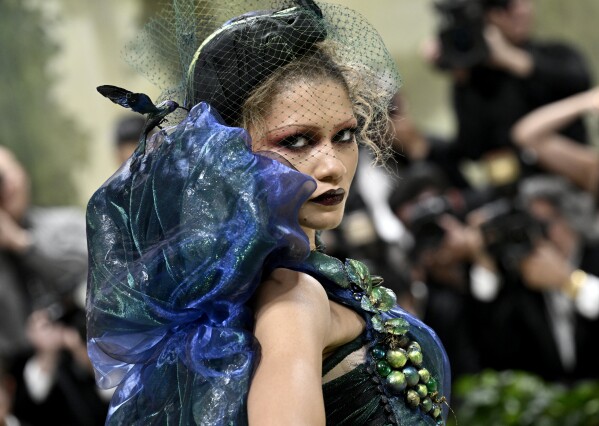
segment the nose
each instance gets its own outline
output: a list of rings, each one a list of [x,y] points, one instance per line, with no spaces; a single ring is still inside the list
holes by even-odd
[[[313,177],[317,180],[322,182],[339,183],[347,172],[347,168],[343,162],[338,156],[336,151],[332,143],[328,141],[328,143],[321,145],[319,151],[314,156],[314,162],[315,160]]]

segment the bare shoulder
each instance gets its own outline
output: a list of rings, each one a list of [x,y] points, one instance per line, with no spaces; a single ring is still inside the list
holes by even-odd
[[[331,323],[331,317],[327,295],[324,289],[317,280],[307,274],[285,269],[277,269],[261,284],[256,294],[254,334],[261,346],[261,357],[252,381],[248,398],[248,416],[251,424],[325,424],[324,406],[322,396],[322,357]]]
[[[268,335],[278,335],[283,331],[295,333],[308,333],[319,342],[324,339],[329,329],[331,316],[327,294],[319,282],[308,274],[287,269],[276,269],[271,274],[260,286],[257,292],[255,308],[256,322],[256,334],[265,337],[261,332],[268,331]]]
[[[257,292],[257,310],[270,303],[281,302],[295,303],[313,309],[324,309],[328,311],[328,298],[325,290],[317,280],[308,274],[292,270],[280,268],[274,270],[271,274],[260,286]]]
[[[303,340],[301,348],[305,349],[307,345],[326,353],[358,336],[363,330],[365,326],[364,320],[355,311],[329,300],[326,292],[318,280],[307,274],[287,269],[277,269],[261,285],[257,293],[256,314],[256,335],[263,345],[271,340],[279,345],[281,340],[293,336],[294,344]]]
[[[328,336],[331,324],[331,317],[328,299],[325,291],[318,281],[307,274],[285,269],[277,269],[261,284],[257,294],[255,309],[255,323],[254,334],[261,344],[263,361],[267,361],[270,357],[293,356],[297,362],[299,356],[309,359],[309,363],[316,368],[320,368],[322,353],[327,344]]]

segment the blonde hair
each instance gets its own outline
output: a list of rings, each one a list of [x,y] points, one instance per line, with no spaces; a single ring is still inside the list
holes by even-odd
[[[356,134],[357,142],[371,148],[376,161],[383,163],[389,154],[392,135],[389,114],[389,105],[387,93],[377,89],[376,76],[365,67],[352,66],[339,60],[335,54],[337,48],[335,42],[327,41],[316,45],[313,51],[279,68],[252,92],[245,101],[242,107],[241,122],[237,124],[246,129],[263,129],[265,116],[271,111],[272,101],[276,95],[282,92],[290,83],[302,81],[320,81],[329,79],[340,84],[346,89],[353,106],[353,110],[358,122],[358,128]]]

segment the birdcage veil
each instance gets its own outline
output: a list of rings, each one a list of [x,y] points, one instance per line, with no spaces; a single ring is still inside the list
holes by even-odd
[[[161,13],[152,20],[126,50],[126,59],[161,90],[161,99],[173,99],[189,108],[199,101],[206,101],[217,110],[226,124],[237,126],[247,125],[242,116],[242,108],[249,95],[276,71],[300,57],[313,54],[316,45],[328,44],[327,52],[341,70],[342,75],[350,87],[350,95],[361,125],[358,139],[376,149],[388,142],[387,110],[392,97],[398,90],[400,81],[395,64],[378,33],[362,15],[342,5],[300,0],[245,0],[225,1],[176,0],[165,5]],[[304,62],[304,68],[320,68],[322,61],[320,56]],[[176,122],[182,118],[184,112],[180,109],[171,120]]]

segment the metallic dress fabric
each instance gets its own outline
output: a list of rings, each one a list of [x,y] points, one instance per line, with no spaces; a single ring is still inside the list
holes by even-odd
[[[260,281],[266,265],[298,262],[309,255],[309,242],[297,222],[299,208],[315,189],[314,180],[270,158],[252,153],[248,134],[242,129],[223,126],[219,116],[205,102],[195,106],[181,123],[168,131],[161,131],[150,140],[145,153],[139,150],[91,198],[87,211],[89,266],[87,310],[89,352],[99,385],[104,388],[117,387],[110,406],[107,424],[147,425],[156,424],[241,425],[247,423],[245,403],[251,375],[259,354],[259,348],[252,334],[252,315],[246,306]],[[141,166],[134,172],[130,171],[129,162],[141,158]]]

